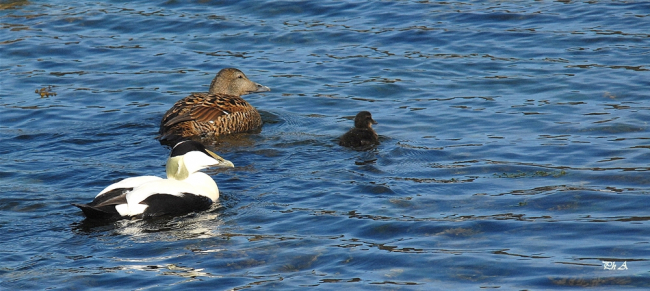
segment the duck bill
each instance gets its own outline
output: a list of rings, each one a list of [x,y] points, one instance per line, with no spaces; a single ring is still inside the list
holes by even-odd
[[[262,85],[258,83],[255,83],[256,87],[256,90],[249,92],[251,93],[255,93],[271,91],[271,89],[269,87]]]
[[[211,151],[206,149],[206,152],[216,160],[219,162],[214,164],[212,165],[214,166],[228,168],[234,168],[234,164],[231,162],[223,158]]]

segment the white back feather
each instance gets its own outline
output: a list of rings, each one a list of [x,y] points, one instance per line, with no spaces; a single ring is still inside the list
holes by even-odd
[[[98,194],[95,196],[97,197],[105,193],[115,189],[122,188],[134,188],[139,186],[145,183],[153,181],[162,180],[162,178],[155,176],[139,176],[137,177],[133,177],[124,179],[120,181],[110,185],[105,188]]]

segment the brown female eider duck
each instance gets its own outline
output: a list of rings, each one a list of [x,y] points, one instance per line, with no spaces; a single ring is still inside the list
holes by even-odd
[[[89,204],[73,204],[81,209],[87,218],[92,219],[109,220],[125,218],[145,218],[166,215],[178,215],[207,209],[219,198],[219,190],[214,180],[208,175],[198,171],[204,168],[213,166],[222,167],[234,167],[232,162],[226,160],[205,148],[201,143],[194,141],[181,141],[172,150],[166,166],[167,179],[154,176],[143,176],[128,178],[110,185],[103,190]]]
[[[340,138],[339,145],[349,147],[359,148],[371,146],[379,144],[378,136],[372,128],[372,124],[378,124],[372,117],[371,113],[367,111],[360,111],[356,116],[354,120],[355,127],[351,129]]]
[[[208,93],[194,93],[178,101],[166,112],[161,121],[159,141],[173,141],[192,136],[213,136],[250,131],[259,128],[262,124],[261,117],[257,110],[239,96],[251,93],[271,91],[269,88],[249,80],[243,72],[234,68],[226,68],[218,72],[211,84]]]

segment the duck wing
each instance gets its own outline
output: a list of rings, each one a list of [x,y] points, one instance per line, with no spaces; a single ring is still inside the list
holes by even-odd
[[[128,203],[126,197],[134,188],[139,186],[148,182],[162,180],[162,178],[154,176],[140,176],[124,179],[108,186],[104,189],[88,204],[75,203],[71,204],[81,209],[85,216],[90,219],[98,219],[102,220],[120,218],[121,216],[116,209],[117,205]]]
[[[255,110],[249,103],[240,97],[231,95],[222,94],[194,93],[189,96],[182,99],[175,103],[172,108],[167,111],[162,120],[161,127],[171,127],[179,123],[187,121],[195,121],[200,123],[213,121],[226,116],[240,112]]]

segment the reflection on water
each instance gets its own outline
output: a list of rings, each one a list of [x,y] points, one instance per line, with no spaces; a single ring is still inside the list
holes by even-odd
[[[650,78],[647,61],[648,5],[639,2],[509,1],[254,2],[149,3],[33,2],[0,2],[0,140],[0,226],[4,235],[0,287],[12,290],[53,288],[152,289],[179,287],[186,289],[341,289],[554,289],[566,287],[648,288],[647,211],[649,141],[646,93]],[[225,67],[239,67],[251,78],[273,88],[272,92],[243,96],[263,115],[264,127],[258,132],[200,140],[237,166],[233,169],[208,169],[223,194],[211,210],[179,217],[99,223],[87,221],[70,203],[89,200],[105,186],[125,177],[162,174],[169,149],[156,141],[161,116],[174,102],[192,92],[204,92],[215,73]],[[353,115],[364,109],[374,113],[381,145],[363,152],[337,146],[338,138],[350,128]],[[607,270],[603,262],[613,262],[628,269]]]

